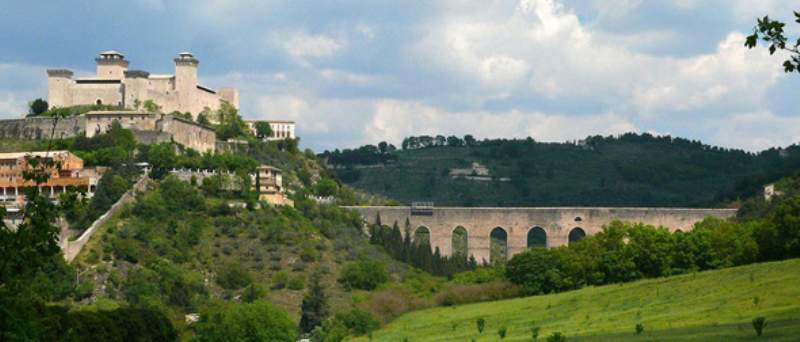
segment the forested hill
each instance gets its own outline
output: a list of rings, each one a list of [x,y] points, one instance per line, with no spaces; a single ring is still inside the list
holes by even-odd
[[[343,182],[356,188],[386,196],[404,203],[431,200],[437,205],[460,206],[654,206],[677,207],[719,206],[756,193],[767,183],[800,170],[800,146],[794,145],[781,149],[772,149],[754,153],[711,146],[696,141],[666,136],[628,133],[617,137],[593,136],[579,142],[559,143],[541,143],[532,139],[510,140],[501,139],[477,141],[470,136],[460,137],[426,136],[405,138],[400,149],[385,143],[363,146],[355,150],[327,151],[321,154],[335,170]]]

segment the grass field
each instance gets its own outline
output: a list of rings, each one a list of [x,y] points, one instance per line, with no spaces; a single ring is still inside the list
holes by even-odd
[[[591,287],[564,293],[452,307],[443,307],[414,312],[402,316],[379,331],[373,332],[372,341],[472,341],[501,341],[497,331],[503,326],[507,327],[507,337],[502,341],[531,341],[531,329],[533,322],[540,327],[539,340],[543,341],[555,331],[567,335],[569,341],[728,341],[751,340],[776,341],[800,341],[800,260],[789,260],[665,278],[640,281],[628,284]],[[751,323],[756,316],[766,316],[767,325],[761,338],[757,338]],[[476,323],[477,318],[485,318],[484,334],[478,334]],[[635,327],[640,322],[644,327],[644,332],[636,334]]]

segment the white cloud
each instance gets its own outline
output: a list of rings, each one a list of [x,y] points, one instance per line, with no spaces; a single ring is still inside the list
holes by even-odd
[[[381,100],[376,102],[373,116],[364,129],[366,141],[372,143],[382,140],[400,142],[405,136],[426,134],[431,135],[461,135],[469,133],[481,138],[489,137],[522,138],[529,136],[541,141],[562,141],[579,139],[596,134],[617,134],[639,130],[624,118],[613,113],[600,113],[596,115],[581,117],[559,114],[551,114],[539,112],[525,112],[517,110],[502,112],[475,111],[453,112],[415,102],[408,102],[392,100]]]
[[[283,43],[283,47],[288,54],[294,58],[300,60],[307,58],[323,58],[330,57],[343,47],[343,42],[325,35],[311,35],[301,31],[291,34],[289,38]]]
[[[722,120],[711,120],[706,124],[715,131],[712,139],[723,146],[741,148],[752,151],[758,151],[777,146],[785,146],[795,143],[800,143],[800,117],[787,117],[777,116],[768,111],[756,111],[736,114]]]

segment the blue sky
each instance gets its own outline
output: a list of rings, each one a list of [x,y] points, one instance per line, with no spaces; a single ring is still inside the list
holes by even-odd
[[[780,56],[769,56],[764,49],[747,50],[741,45],[758,17],[767,14],[790,22],[792,10],[800,10],[800,1],[690,0],[656,1],[652,0],[382,1],[136,1],[7,1],[0,8],[0,118],[18,117],[32,98],[46,97],[46,68],[67,67],[79,74],[93,73],[96,52],[112,49],[125,53],[133,68],[159,73],[173,73],[172,59],[179,51],[190,50],[200,61],[200,80],[209,87],[237,86],[241,91],[241,112],[246,118],[295,119],[303,146],[317,150],[350,147],[386,140],[397,144],[404,136],[426,134],[471,134],[481,137],[531,137],[543,141],[566,141],[596,134],[615,134],[631,131],[667,134],[701,140],[712,144],[755,151],[800,142],[800,117],[796,100],[800,74],[783,74]]]

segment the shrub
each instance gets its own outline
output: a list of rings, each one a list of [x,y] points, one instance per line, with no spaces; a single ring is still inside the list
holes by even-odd
[[[74,292],[74,296],[75,300],[81,300],[89,297],[93,294],[94,288],[94,287],[93,283],[89,282],[82,282],[75,288]]]
[[[290,277],[286,285],[289,289],[294,290],[301,290],[305,287],[305,282],[302,276],[303,275],[297,275],[293,277]]]
[[[566,275],[565,266],[555,249],[537,248],[533,248],[516,255],[508,262],[506,270],[506,275],[509,280],[521,287],[524,294],[531,295],[547,293],[564,290],[568,288],[568,284],[564,279]]]
[[[560,332],[554,332],[552,335],[547,338],[547,342],[566,342],[567,340],[566,336],[564,335]]]
[[[505,338],[507,333],[507,328],[506,326],[502,326],[502,327],[498,329],[498,336],[499,336],[501,340]]]
[[[638,335],[644,332],[644,327],[642,323],[637,323],[635,327],[636,334]]]
[[[540,327],[536,326],[535,327],[535,323],[532,323],[532,325],[530,329],[531,336],[534,341],[535,341],[538,339],[540,331]]]
[[[757,336],[761,336],[763,332],[763,330],[766,326],[766,321],[765,317],[757,317],[753,319],[752,323],[757,335]]]
[[[446,306],[457,305],[487,301],[491,301],[510,298],[514,298],[518,296],[520,292],[519,287],[506,281],[495,281],[490,283],[466,285],[453,285],[438,292],[434,298],[434,302],[439,305]]]
[[[359,309],[354,309],[346,313],[341,313],[336,315],[336,319],[342,322],[345,327],[353,334],[357,336],[367,334],[379,328],[380,324],[370,313]]]
[[[280,271],[275,273],[272,277],[272,288],[275,289],[281,289],[285,287],[289,281],[289,273],[285,271]]]
[[[286,312],[263,301],[258,301],[248,304],[233,304],[231,308],[198,323],[196,341],[265,341],[272,342],[295,341],[297,336],[297,329],[295,323],[291,320]]]
[[[363,302],[359,307],[370,312],[381,322],[387,322],[407,312],[419,309],[423,307],[423,302],[416,296],[411,293],[410,290],[403,288],[395,288],[382,290],[372,293],[368,300]]]
[[[342,276],[340,280],[346,288],[353,288],[365,290],[373,290],[388,280],[388,275],[382,262],[371,260],[361,260],[356,262],[350,263],[345,266],[342,272]]]
[[[484,330],[485,326],[485,319],[483,318],[478,318],[476,322],[476,326],[479,333],[480,334],[482,334]]]
[[[229,263],[222,266],[218,271],[216,282],[221,286],[226,289],[232,290],[241,288],[249,285],[252,281],[252,276],[240,263]]]

